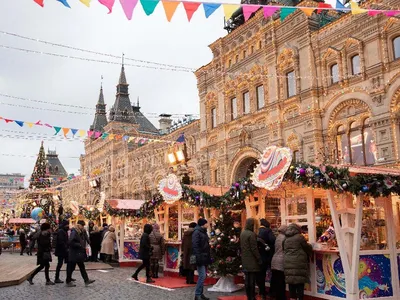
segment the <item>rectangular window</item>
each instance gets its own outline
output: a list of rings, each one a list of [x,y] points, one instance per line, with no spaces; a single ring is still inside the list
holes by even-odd
[[[287,93],[288,98],[289,98],[296,95],[296,83],[295,72],[293,71],[286,73]]]
[[[263,108],[265,104],[264,93],[264,89],[263,85],[261,85],[256,88],[257,100],[257,109],[259,109]]]
[[[331,67],[331,76],[332,84],[339,82],[339,75],[338,64],[333,64]]]
[[[352,71],[352,75],[356,75],[361,73],[360,62],[360,56],[358,55],[356,55],[351,58]]]
[[[215,185],[218,181],[218,171],[216,168],[214,171],[214,183]]]
[[[212,108],[211,112],[212,116],[212,128],[215,128],[217,125],[217,115],[216,108]]]
[[[236,97],[231,99],[231,114],[232,120],[236,119],[237,117],[237,101]]]
[[[249,114],[250,112],[250,98],[248,90],[247,92],[243,93],[243,113],[245,114]]]

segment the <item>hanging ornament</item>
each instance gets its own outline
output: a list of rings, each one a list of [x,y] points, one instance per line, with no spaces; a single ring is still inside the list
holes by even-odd
[[[342,186],[343,189],[347,189],[348,186],[347,183],[343,183]]]
[[[334,173],[332,171],[328,173],[328,175],[331,179],[332,178],[334,177]]]
[[[304,168],[300,168],[299,171],[299,175],[303,177],[304,176],[306,175],[306,170]]]
[[[313,169],[310,167],[309,166],[306,170],[306,176],[309,177],[313,177]]]
[[[368,186],[364,185],[365,186],[362,186],[361,190],[363,193],[367,193],[369,189]]]
[[[318,177],[322,175],[321,174],[320,170],[317,170],[314,172],[314,176]]]

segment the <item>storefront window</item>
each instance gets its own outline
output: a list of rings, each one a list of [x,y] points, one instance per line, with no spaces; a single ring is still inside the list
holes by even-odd
[[[287,215],[290,216],[305,216],[307,213],[307,200],[305,196],[294,196],[296,197],[287,198],[286,201]]]
[[[392,201],[393,217],[393,221],[395,229],[396,237],[396,248],[399,249],[400,249],[400,197],[398,196],[392,196]]]
[[[173,240],[177,240],[178,238],[178,208],[175,204],[174,206],[169,207],[168,230],[168,239]]]
[[[364,127],[363,132],[365,149],[365,153],[366,165],[372,165],[376,163],[377,159],[377,152],[375,140],[371,127],[369,125],[368,120],[367,118],[364,122]]]
[[[367,197],[363,199],[363,213],[361,233],[361,250],[379,250],[388,249],[387,240],[387,236],[386,219],[384,207],[384,199],[380,199],[368,198]]]
[[[332,224],[332,220],[331,213],[328,202],[328,199],[324,198],[316,198],[314,199],[315,203],[315,209],[316,231],[316,235],[318,241],[321,237]]]
[[[351,152],[351,159],[353,164],[360,165],[364,165],[364,161],[363,140],[362,136],[363,137],[362,133],[360,129],[357,125],[356,122],[352,122],[354,123],[351,123],[350,132]]]
[[[142,231],[141,224],[133,220],[129,220],[129,218],[126,218],[125,229],[125,239],[136,240],[140,240],[141,234],[142,236]]]
[[[266,196],[265,201],[265,218],[270,222],[271,226],[271,228],[276,229],[280,227],[281,223],[281,202],[279,197],[270,197]]]

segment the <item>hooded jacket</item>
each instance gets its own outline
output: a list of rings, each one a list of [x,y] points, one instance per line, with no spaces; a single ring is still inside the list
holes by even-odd
[[[62,257],[67,257],[68,253],[68,229],[65,227],[69,225],[70,224],[66,221],[62,221],[57,232],[57,235],[55,247],[55,256]]]
[[[268,245],[270,249],[269,251],[265,250],[265,245],[259,243],[259,250],[264,267],[265,265],[268,269],[271,265],[271,261],[275,250],[275,240],[276,238],[272,231],[268,222],[264,219],[259,230],[258,237],[260,239],[267,245]]]
[[[286,238],[285,233],[287,229],[287,225],[281,225],[278,230],[279,233],[275,241],[275,252],[272,259],[271,269],[273,270],[284,271],[284,258],[283,247],[283,243],[285,239]]]
[[[151,246],[153,247],[151,259],[157,260],[161,260],[165,252],[165,244],[163,235],[160,232],[158,224],[154,224],[156,225],[153,225],[153,230],[149,236]]]
[[[241,251],[242,264],[244,272],[260,272],[260,266],[262,263],[261,257],[257,245],[257,237],[254,231],[254,225],[255,221],[252,217],[246,220],[245,230],[241,233],[240,237]]]
[[[86,259],[85,236],[83,235],[87,234],[84,231],[77,228],[73,228],[70,235],[68,245],[69,243],[69,250],[68,261],[71,262],[84,262]]]
[[[209,238],[207,234],[207,230],[201,226],[197,225],[194,230],[193,234],[192,235],[192,247],[193,255],[196,255],[196,265],[199,266],[206,266],[210,264],[211,262],[211,256],[210,251]]]
[[[312,246],[308,244],[304,237],[301,233],[301,228],[296,224],[290,224],[287,229],[285,233],[286,238],[283,243],[284,255],[284,271],[286,283],[291,284],[295,284],[310,283],[310,271],[309,260],[313,253]]]
[[[50,261],[47,260],[46,262],[44,259],[44,253],[47,252],[51,253],[51,233],[48,231],[43,231],[42,233],[41,231],[37,239],[38,244],[37,261],[37,265],[43,264]],[[51,262],[51,257],[50,260]]]
[[[139,256],[140,259],[145,260],[150,259],[151,253],[151,245],[149,236],[153,229],[151,225],[149,224],[145,224],[144,227],[144,232],[141,237],[140,241]]]
[[[188,228],[184,233],[182,241],[183,262],[183,268],[186,269],[194,269],[193,265],[190,264],[190,257],[192,254],[192,236],[194,232],[194,228]]]

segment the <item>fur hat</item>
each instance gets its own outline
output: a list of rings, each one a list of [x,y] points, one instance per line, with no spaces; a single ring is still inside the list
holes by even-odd
[[[202,218],[199,219],[197,224],[200,226],[202,226],[208,223],[208,221],[206,219]]]
[[[51,227],[49,223],[43,223],[42,225],[41,223],[40,230],[43,231],[50,229]]]

